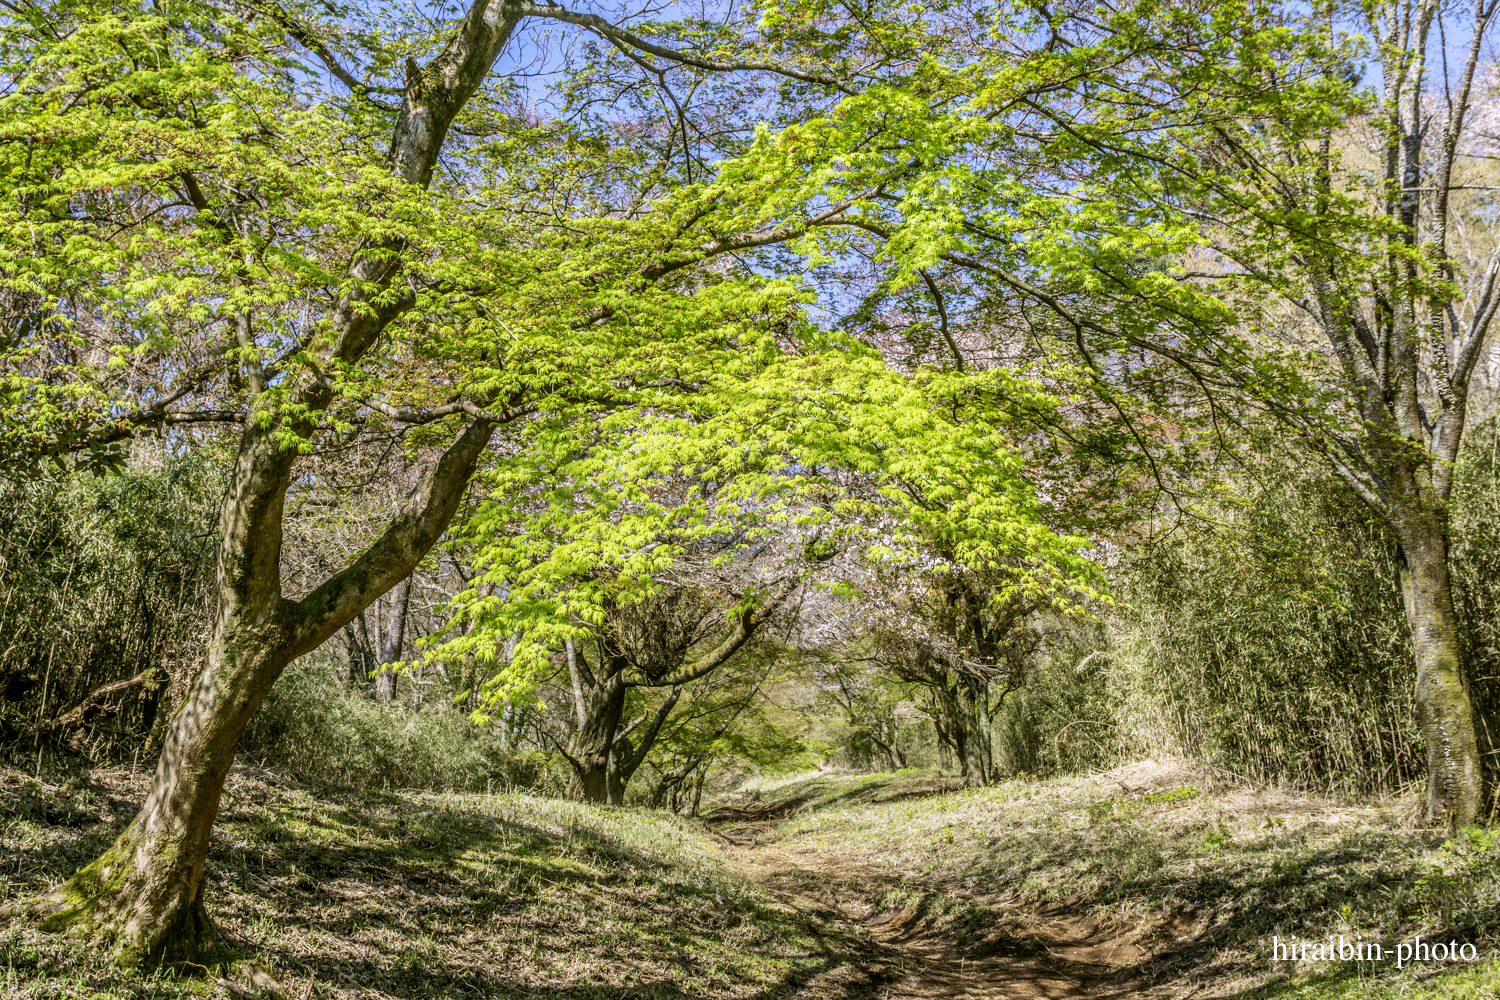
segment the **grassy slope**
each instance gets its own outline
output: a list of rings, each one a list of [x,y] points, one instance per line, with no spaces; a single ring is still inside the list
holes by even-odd
[[[887,803],[907,799],[929,797],[963,787],[955,776],[914,769],[901,771],[866,774],[833,771],[767,778],[754,778],[739,785],[734,792],[704,810],[704,818],[710,822],[733,820],[739,816],[779,819],[839,806]]]
[[[758,828],[761,841],[826,858],[843,892],[863,894],[881,910],[904,909],[972,954],[1015,943],[1029,932],[1023,915],[1043,911],[1093,916],[1132,932],[1154,955],[1139,970],[1141,983],[1202,996],[1310,1000],[1500,997],[1500,969],[1491,960],[1500,930],[1500,843],[1488,831],[1455,840],[1407,828],[1396,805],[1354,805],[1235,787],[1213,788],[1206,776],[1144,765],[1109,776],[953,791],[950,780],[916,772],[873,776],[821,775],[748,786],[719,808],[720,819],[791,818]],[[298,786],[274,775],[240,772],[230,781],[208,875],[210,905],[228,938],[299,1000],[326,997],[848,997],[871,992],[866,943],[813,913],[793,911],[737,873],[699,827],[664,815],[524,797],[353,793]],[[144,783],[122,772],[32,777],[0,768],[0,903],[47,890],[101,849],[131,815]],[[17,926],[0,930],[0,995],[101,998],[220,994],[209,981],[118,973],[88,947]],[[1339,964],[1270,969],[1269,935],[1329,933],[1389,943],[1419,933],[1476,942],[1485,961],[1466,968],[1423,966],[1407,972]],[[1206,794],[1157,795],[1191,784]]]
[[[976,953],[1015,943],[1027,930],[1016,913],[1062,912],[1095,917],[1135,934],[1155,955],[1139,969],[1142,982],[1207,996],[1282,998],[1404,997],[1425,998],[1500,997],[1500,965],[1493,960],[1500,937],[1500,831],[1473,831],[1454,840],[1410,827],[1408,805],[1342,803],[1240,786],[1214,786],[1209,776],[1160,765],[1137,765],[1106,776],[1004,785],[917,798],[905,797],[924,782],[919,774],[836,779],[825,775],[763,787],[733,801],[731,806],[772,811],[791,802],[798,817],[760,836],[761,842],[814,853],[865,875],[846,886],[872,894],[876,907],[919,912],[927,925]],[[1476,943],[1481,960],[1469,966],[1422,965],[1399,974],[1388,964],[1320,963],[1270,965],[1271,935],[1317,937],[1331,934],[1389,945],[1418,935]]]
[[[207,876],[209,908],[232,945],[270,974],[290,997],[673,997],[841,996],[869,988],[857,962],[862,943],[779,903],[730,868],[701,829],[660,813],[595,808],[546,798],[323,791],[292,784],[272,774],[234,774],[224,800]],[[14,769],[0,771],[0,903],[46,891],[103,848],[134,812],[145,783],[122,772],[43,776],[41,783]],[[0,994],[24,997],[165,997],[218,991],[203,980],[118,973],[87,946],[15,926],[0,931]],[[253,971],[243,967],[233,974],[246,983]]]

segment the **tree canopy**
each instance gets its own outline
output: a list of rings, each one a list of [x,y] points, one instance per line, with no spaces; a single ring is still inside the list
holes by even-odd
[[[355,686],[374,668],[390,703],[399,662],[516,750],[524,739],[569,765],[574,794],[618,804],[641,767],[656,775],[653,799],[697,802],[712,763],[809,752],[765,685],[800,670],[849,724],[898,764],[898,707],[915,705],[971,783],[995,781],[1012,695],[1076,660],[1060,706],[1084,695],[1088,619],[1109,615],[1144,535],[1232,516],[1234,489],[1266,497],[1249,460],[1270,434],[1309,483],[1338,482],[1393,545],[1403,608],[1371,599],[1408,638],[1430,821],[1458,827],[1479,817],[1485,789],[1453,564],[1453,485],[1500,295],[1500,243],[1491,236],[1486,41],[1495,9],[1416,0],[1378,7],[1214,2],[1038,5],[763,2],[637,13],[504,0],[425,8],[302,2],[19,0],[0,13],[0,435],[14,482],[127,472],[196,455],[225,483],[205,531],[203,648],[169,690],[178,708],[155,730],[156,778],[141,815],[52,901],[51,924],[97,930],[127,960],[195,959],[209,923],[199,886],[222,786],[249,721],[288,666],[342,636]],[[1471,40],[1451,67],[1445,26],[1461,14]],[[77,707],[94,713],[121,689],[103,686]]]

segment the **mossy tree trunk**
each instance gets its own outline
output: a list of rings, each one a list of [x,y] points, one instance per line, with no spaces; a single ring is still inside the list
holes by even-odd
[[[140,813],[102,856],[73,876],[60,893],[45,924],[52,929],[81,928],[111,943],[117,958],[132,963],[218,958],[202,896],[204,866],[220,796],[244,727],[289,661],[316,648],[409,574],[447,528],[499,417],[458,415],[461,425],[451,444],[407,498],[379,538],[353,561],[299,601],[283,598],[280,569],[285,499],[300,452],[296,442],[316,435],[319,416],[334,399],[333,385],[320,373],[356,365],[373,349],[384,329],[411,306],[411,296],[393,293],[401,246],[384,242],[351,266],[351,292],[333,308],[329,320],[333,334],[307,375],[273,386],[248,350],[241,373],[252,396],[248,411],[292,416],[245,420],[217,530],[216,613],[202,668],[168,726],[152,785]],[[441,53],[425,66],[411,65],[391,143],[390,171],[408,183],[426,186],[452,121],[488,73],[523,12],[519,6],[475,0]],[[188,178],[194,209],[211,216],[220,208],[195,180]]]
[[[1428,822],[1453,827],[1473,822],[1481,809],[1482,783],[1472,705],[1465,680],[1455,618],[1448,557],[1448,538],[1440,525],[1427,520],[1404,533],[1402,575],[1406,614],[1410,626],[1417,670],[1415,700],[1428,763],[1428,788],[1425,810]]]
[[[140,812],[105,854],[74,876],[64,888],[64,906],[49,917],[48,925],[58,929],[81,920],[114,940],[119,957],[129,965],[154,960],[204,960],[214,952],[202,896],[202,882],[211,831],[222,791],[242,729],[287,660],[285,636],[263,633],[247,642],[237,623],[222,615],[215,629],[204,669],[199,673],[170,725],[148,796]]]
[[[587,802],[604,803],[609,800],[610,759],[621,721],[627,691],[621,675],[625,665],[623,658],[611,657],[600,668],[601,680],[596,684],[591,680],[585,704],[585,722],[575,735],[570,761],[574,770],[573,790],[576,797]]]
[[[222,792],[243,728],[286,666],[296,657],[313,650],[404,576],[441,536],[456,509],[494,425],[483,420],[468,423],[380,538],[348,567],[298,602],[280,594],[280,516],[293,453],[279,446],[273,429],[246,427],[232,484],[222,504],[219,529],[218,608],[203,666],[169,724],[153,781],[142,809],[107,852],[68,881],[45,925],[56,931],[77,925],[111,941],[118,957],[124,962],[195,961],[217,957],[201,895],[210,835]]]

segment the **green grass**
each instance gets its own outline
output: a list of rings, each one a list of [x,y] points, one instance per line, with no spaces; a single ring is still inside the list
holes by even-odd
[[[1352,973],[1297,977],[1246,993],[1246,1000],[1381,1000],[1493,1000],[1500,995],[1500,964],[1493,961],[1462,970],[1418,973],[1413,975],[1380,977]]]
[[[956,777],[918,769],[870,774],[837,771],[753,779],[738,786],[733,793],[721,797],[703,812],[704,818],[710,822],[762,816],[769,819],[791,817],[837,806],[891,802],[903,799],[924,798],[960,787]]]
[[[206,879],[210,909],[231,946],[298,1000],[350,997],[745,998],[801,997],[845,1000],[874,992],[883,974],[870,940],[835,910],[906,913],[909,932],[943,940],[953,955],[1003,955],[1050,963],[1040,927],[1088,923],[1150,951],[1120,982],[1157,991],[1249,1000],[1463,1000],[1500,997],[1500,830],[1471,830],[1456,838],[1410,827],[1410,803],[1337,801],[1231,784],[1167,765],[1138,765],[1104,776],[959,789],[951,778],[915,771],[876,775],[825,773],[758,782],[720,800],[708,814],[727,832],[740,823],[770,851],[736,848],[766,883],[796,896],[798,908],[747,878],[702,825],[657,811],[598,807],[541,797],[360,791],[304,785],[270,772],[237,770],[225,797]],[[145,778],[118,771],[28,774],[0,767],[0,903],[47,891],[105,847],[139,803]],[[222,995],[211,979],[120,972],[84,943],[16,925],[0,931],[0,996],[99,999]],[[1417,935],[1476,943],[1480,959],[1471,965],[1392,967],[1333,962],[1271,965],[1271,935],[1313,938],[1331,934],[1390,944]],[[250,983],[256,971],[244,962],[231,975]]]
[[[1411,802],[1341,802],[1237,784],[1217,786],[1209,776],[1165,765],[1137,765],[1111,775],[953,790],[917,798],[902,794],[922,781],[918,774],[831,779],[823,774],[785,780],[761,789],[756,806],[774,813],[782,802],[795,803],[794,818],[760,835],[760,842],[816,855],[828,870],[861,873],[841,881],[840,892],[858,891],[877,910],[903,910],[960,948],[979,955],[1015,947],[1028,933],[1018,914],[1049,913],[1101,921],[1153,950],[1148,977],[1154,985],[1214,982],[1217,996],[1292,998],[1500,996],[1494,959],[1500,936],[1500,830],[1472,828],[1455,838],[1411,827]],[[1390,944],[1419,934],[1474,943],[1480,956],[1472,965],[1421,965],[1403,970],[1339,962],[1271,966],[1271,936],[1313,938],[1330,934]]]
[[[841,995],[865,982],[857,959],[862,943],[779,902],[731,868],[700,828],[662,813],[619,810],[535,797],[340,791],[299,786],[270,774],[241,772],[232,777],[223,803],[206,878],[209,909],[231,947],[269,973],[293,997],[389,996],[396,997],[744,997]],[[0,815],[4,815],[0,902],[48,891],[109,843],[138,803],[144,782],[121,772],[32,777],[0,769]],[[209,981],[167,973],[140,975],[120,972],[85,944],[18,925],[0,932],[0,990],[5,996],[103,998],[188,996],[210,987]]]

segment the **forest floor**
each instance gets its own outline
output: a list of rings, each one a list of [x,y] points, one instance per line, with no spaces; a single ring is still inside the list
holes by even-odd
[[[647,810],[601,808],[530,796],[368,792],[310,786],[278,773],[237,767],[226,794],[207,875],[207,898],[220,932],[245,960],[222,972],[118,970],[83,943],[44,934],[20,919],[0,928],[0,996],[111,1000],[128,997],[443,998],[850,1000],[1169,997],[1279,1000],[1500,997],[1500,836],[1488,829],[1452,839],[1414,828],[1403,804],[1338,802],[1227,780],[1173,765],[1145,763],[1100,775],[968,790],[932,773],[818,774],[748,786],[720,801],[698,823]],[[101,850],[135,811],[146,777],[125,769],[80,770],[65,763],[24,770],[0,766],[0,905],[44,893]],[[1388,946],[1417,936],[1475,944],[1479,959],[1470,963],[1270,962],[1272,937],[1325,938],[1329,934]]]
[[[761,883],[806,911],[832,914],[879,942],[888,979],[881,998],[1214,998],[1248,1000],[1500,998],[1500,829],[1473,830],[1455,839],[1415,827],[1410,798],[1377,803],[1341,801],[1272,788],[1174,763],[1144,762],[1089,777],[1012,783],[985,789],[956,789],[928,774],[801,777],[751,786],[705,817],[735,859]],[[1272,961],[1273,939],[1326,940],[1329,936],[1388,948],[1417,939],[1474,944],[1473,962],[1333,961]]]

